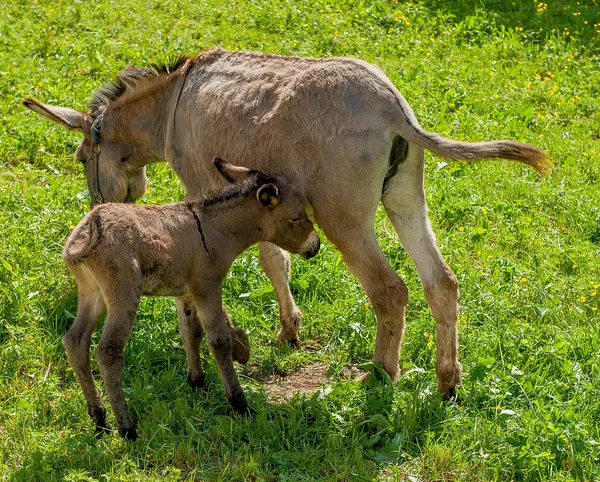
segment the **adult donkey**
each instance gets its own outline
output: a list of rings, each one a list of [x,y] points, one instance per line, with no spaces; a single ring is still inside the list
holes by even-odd
[[[217,155],[234,163],[285,177],[305,191],[318,225],[343,254],[345,261],[361,283],[373,305],[378,322],[374,362],[380,362],[393,380],[399,375],[398,361],[404,329],[408,291],[378,246],[374,229],[374,215],[381,200],[402,242],[415,263],[437,326],[437,370],[439,389],[445,398],[453,397],[462,372],[458,354],[457,326],[459,293],[456,277],[442,258],[429,223],[423,185],[424,148],[446,158],[469,161],[486,158],[504,158],[528,164],[544,175],[551,167],[543,151],[519,142],[501,141],[470,143],[453,141],[421,129],[409,104],[381,70],[360,60],[343,58],[313,59],[211,49],[190,58],[184,58],[167,68],[129,68],[120,73],[116,81],[101,88],[93,97],[90,113],[42,104],[28,98],[23,101],[27,107],[61,125],[85,134],[75,156],[85,164],[90,193],[100,201],[132,201],[144,194],[146,179],[144,166],[152,162],[168,161],[185,185],[190,200],[225,184],[209,163]],[[300,313],[289,291],[289,256],[281,250],[264,242],[260,247],[260,260],[274,286],[281,309],[279,340],[297,344]],[[179,303],[180,324],[186,326],[185,308]]]

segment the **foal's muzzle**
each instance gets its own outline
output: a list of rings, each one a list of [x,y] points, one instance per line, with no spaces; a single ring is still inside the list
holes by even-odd
[[[305,259],[309,259],[315,256],[318,252],[320,248],[320,239],[316,231],[312,233],[300,252],[300,253]]]

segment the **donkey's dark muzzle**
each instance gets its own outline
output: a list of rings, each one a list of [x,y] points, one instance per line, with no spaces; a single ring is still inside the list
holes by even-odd
[[[309,259],[315,256],[318,252],[320,248],[320,239],[317,233],[315,232],[311,234],[311,235],[303,250],[299,253],[306,259]]]

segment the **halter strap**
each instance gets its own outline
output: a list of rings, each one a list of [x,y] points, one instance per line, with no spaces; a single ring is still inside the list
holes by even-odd
[[[92,144],[92,151],[91,155],[87,160],[84,165],[87,174],[89,165],[90,175],[86,175],[88,183],[88,190],[90,197],[92,207],[106,202],[100,190],[99,181],[99,165],[98,158],[101,150],[100,141],[100,131],[103,120],[104,113],[101,113],[94,121],[91,128]]]
[[[178,93],[176,101],[173,105],[169,114],[169,118],[171,121],[167,126],[165,141],[165,158],[173,167],[178,172],[178,167],[176,164],[177,157],[173,143],[173,135],[175,131],[176,121],[176,114],[180,99],[183,92],[187,77],[191,69],[194,62],[194,58],[191,58],[183,65],[181,75],[178,80],[178,84],[175,89]]]
[[[211,257],[210,253],[208,249],[205,236],[203,232],[200,219],[198,215],[194,209],[193,208],[191,203],[187,202],[183,204],[191,213],[195,220],[197,225],[197,228],[201,236],[203,245],[206,252],[209,258]]]

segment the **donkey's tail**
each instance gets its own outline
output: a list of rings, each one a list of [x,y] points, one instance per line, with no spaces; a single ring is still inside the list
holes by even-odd
[[[400,107],[401,117],[397,123],[398,134],[407,140],[431,151],[435,154],[448,159],[470,161],[493,158],[509,159],[527,164],[534,168],[540,176],[545,177],[554,167],[544,151],[530,145],[521,142],[504,140],[471,143],[451,140],[438,134],[427,132],[419,124],[410,105],[397,90],[396,97]]]
[[[69,265],[74,265],[83,261],[96,247],[102,239],[100,224],[100,217],[96,211],[92,211],[76,227],[68,239],[64,247],[62,255],[64,261]]]

